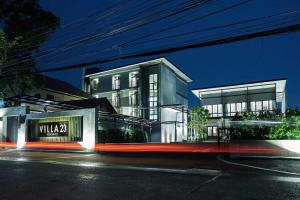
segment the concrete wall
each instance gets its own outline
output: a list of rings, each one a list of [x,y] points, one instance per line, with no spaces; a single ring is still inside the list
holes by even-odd
[[[25,137],[26,126],[26,122],[22,124],[21,116],[25,116],[29,111],[28,112],[28,107],[13,107],[9,108],[0,108],[0,118],[2,118],[2,131],[0,128],[0,141],[5,142],[18,142],[19,136],[21,140],[24,135]]]
[[[82,142],[80,142],[81,145],[88,149],[90,149],[94,147],[95,146],[96,138],[96,110],[95,108],[90,108],[88,109],[84,109],[72,110],[55,112],[49,113],[29,114],[27,116],[27,120],[53,117],[68,116],[81,116],[83,117],[82,126]]]
[[[18,147],[22,147],[26,142],[28,131],[28,120],[35,119],[47,118],[51,117],[74,116],[83,116],[82,129],[82,142],[80,142],[81,145],[88,149],[94,148],[97,134],[96,133],[96,114],[97,110],[94,108],[63,111],[55,112],[42,113],[30,114],[28,112],[28,107],[12,107],[10,108],[4,108],[0,109],[0,116],[2,119],[2,130],[0,130],[1,136],[1,141],[10,142],[16,142]],[[23,117],[24,121],[21,121]]]

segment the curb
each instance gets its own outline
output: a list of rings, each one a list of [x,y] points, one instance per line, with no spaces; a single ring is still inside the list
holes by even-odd
[[[280,160],[300,160],[300,155],[298,156],[257,156],[253,155],[253,156],[248,155],[250,156],[236,155],[230,155],[228,156],[232,159],[272,159],[277,160],[275,159]]]

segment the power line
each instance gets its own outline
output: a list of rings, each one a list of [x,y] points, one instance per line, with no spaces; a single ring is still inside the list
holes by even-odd
[[[157,34],[162,34],[160,33],[165,32],[179,27],[180,26],[189,24],[189,23],[204,19],[214,15],[219,14],[225,11],[227,11],[233,8],[235,8],[253,1],[254,0],[247,0],[240,2],[218,10],[211,12],[207,14],[190,19],[181,23],[176,24],[172,26],[157,30],[154,31],[145,35],[139,37],[127,42],[120,45],[120,47],[125,47],[129,45],[130,44],[148,37],[151,37]]]
[[[76,41],[72,41],[71,44],[63,44],[63,46],[59,48],[54,48],[54,50],[52,50],[40,53],[40,55],[34,57],[36,58],[40,58],[45,56],[62,49],[66,49],[70,45],[78,45],[78,44],[92,40],[93,42],[95,38],[102,37],[104,38],[102,40],[113,35],[118,34],[121,32],[127,31],[138,28],[142,26],[146,25],[155,21],[163,19],[167,17],[173,16],[186,11],[203,4],[203,3],[207,2],[207,0],[197,1],[199,0],[196,1],[190,1],[179,7],[175,7],[174,9],[159,16],[158,14],[158,17],[155,13],[151,15],[153,16],[148,16],[148,21],[142,20],[137,21],[134,23],[129,24],[124,27],[120,27],[114,30],[110,30],[109,32],[92,35],[89,36],[84,38],[80,38],[80,39]],[[15,65],[20,63],[19,59],[18,62],[13,64],[10,64],[6,65],[7,67]],[[26,58],[22,61],[26,61]]]
[[[137,44],[143,44],[143,45],[148,42],[158,41],[167,38],[178,37],[185,36],[189,34],[192,34],[205,31],[214,30],[223,28],[227,28],[233,26],[251,23],[259,21],[267,20],[272,19],[276,17],[282,16],[285,17],[290,17],[289,14],[294,14],[299,12],[299,10],[295,10],[293,11],[283,12],[267,16],[252,18],[228,24],[210,27],[191,32],[181,33],[183,34],[177,34],[156,39],[143,42],[144,43],[134,43]],[[231,36],[227,34],[233,34],[233,32],[239,32],[243,31],[245,32],[246,31],[242,29],[246,29],[248,32],[256,30],[259,28],[265,30],[268,28],[280,25],[284,25],[288,22],[286,21],[285,20],[283,24],[282,22],[276,24],[272,24],[267,26],[262,27],[258,27],[262,24],[257,25],[253,25],[236,29],[231,30],[225,32],[227,38],[228,37]],[[99,51],[95,51],[83,54],[81,52],[80,55],[75,55],[67,58],[71,59],[80,57],[85,57],[93,54],[106,52],[118,48],[113,46]],[[223,33],[211,34],[209,36],[217,35],[218,36],[212,39],[224,38],[224,31]],[[212,40],[211,36],[209,39],[199,41],[197,42],[202,42],[210,40]],[[252,28],[252,30],[247,30],[247,28]],[[279,22],[279,19],[276,19],[276,22]],[[261,25],[264,25],[265,21],[264,23]]]
[[[226,28],[238,25],[246,24],[255,22],[263,20],[267,20],[272,18],[284,15],[288,15],[298,13],[300,12],[300,10],[295,10],[287,12],[282,12],[280,13],[267,16],[252,18],[235,22],[226,24],[225,25],[221,25],[209,27],[206,28],[193,31],[190,31],[182,33],[170,35],[153,39],[144,41],[142,42],[130,44],[132,45],[143,44],[151,42],[154,42],[167,39],[181,37],[194,34],[197,33],[215,30],[219,29]],[[293,17],[297,17],[300,15],[295,15],[297,16],[291,16]],[[256,26],[258,25],[253,25]]]
[[[247,40],[259,37],[263,37],[275,35],[296,31],[300,31],[300,23],[284,27],[267,30],[248,34],[235,36],[226,38],[209,41],[201,43],[197,43],[185,45],[174,47],[170,47],[162,49],[147,51],[141,52],[137,52],[130,54],[112,57],[100,60],[72,65],[64,66],[60,67],[56,67],[49,69],[38,70],[33,72],[22,74],[23,75],[38,73],[52,72],[57,71],[62,71],[74,69],[81,68],[88,66],[107,63],[118,60],[123,59],[128,59],[144,57],[157,55],[170,53],[190,49],[197,48],[201,48],[205,47],[218,45],[231,43],[240,41]],[[0,78],[6,78],[9,76],[3,76]]]

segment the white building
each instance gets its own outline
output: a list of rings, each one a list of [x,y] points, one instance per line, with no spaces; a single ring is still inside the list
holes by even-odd
[[[152,129],[149,136],[150,142],[162,142],[166,143],[173,142],[180,142],[187,139],[187,117],[188,95],[188,83],[193,81],[177,67],[165,58],[156,59],[130,65],[115,68],[85,75],[83,90],[97,98],[101,98],[106,97],[114,107],[117,112],[124,115],[148,119],[153,121]]]

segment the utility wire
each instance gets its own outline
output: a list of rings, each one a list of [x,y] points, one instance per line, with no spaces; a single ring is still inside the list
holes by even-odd
[[[201,48],[205,47],[218,45],[231,43],[261,37],[276,35],[296,31],[300,31],[300,23],[284,27],[267,30],[264,31],[241,35],[220,39],[205,42],[201,43],[197,43],[179,46],[174,47],[170,47],[162,49],[146,51],[142,52],[135,52],[131,54],[117,56],[111,57],[105,59],[88,62],[72,65],[57,67],[52,68],[48,69],[39,70],[22,74],[23,76],[28,74],[41,73],[58,71],[62,71],[74,69],[81,68],[88,66],[107,63],[118,60],[123,59],[128,59],[144,57],[165,54],[195,48]],[[0,76],[2,78],[8,78],[8,76]],[[15,75],[10,76],[16,76]]]
[[[132,25],[130,24],[126,26],[129,28],[117,28],[117,30],[112,30],[107,33],[102,33],[100,35],[101,36],[104,36],[104,39],[113,35],[118,34],[121,32],[122,32],[134,29],[140,27],[158,20],[160,20],[163,18],[169,17],[186,11],[201,4],[203,1],[199,1],[195,2],[191,1],[187,3],[189,4],[179,7],[176,8],[172,11],[164,14],[164,15],[156,17],[155,15],[150,17],[154,17],[154,19],[152,19],[150,18],[150,21],[145,21],[141,20]],[[62,49],[71,48],[67,46],[69,45],[73,45],[81,43],[86,42],[91,39],[94,39],[95,37],[99,37],[99,35],[97,34],[95,35],[91,35],[87,37],[79,39],[78,41],[75,41],[70,44],[66,44],[62,47],[58,48],[54,48],[54,50],[51,50],[46,52],[42,52],[40,55],[36,56],[35,57],[35,58],[39,58],[48,55],[54,51],[56,51]],[[23,61],[27,61],[25,57]],[[12,66],[12,64],[10,64],[6,66]],[[20,63],[16,63],[13,65],[18,64]]]

